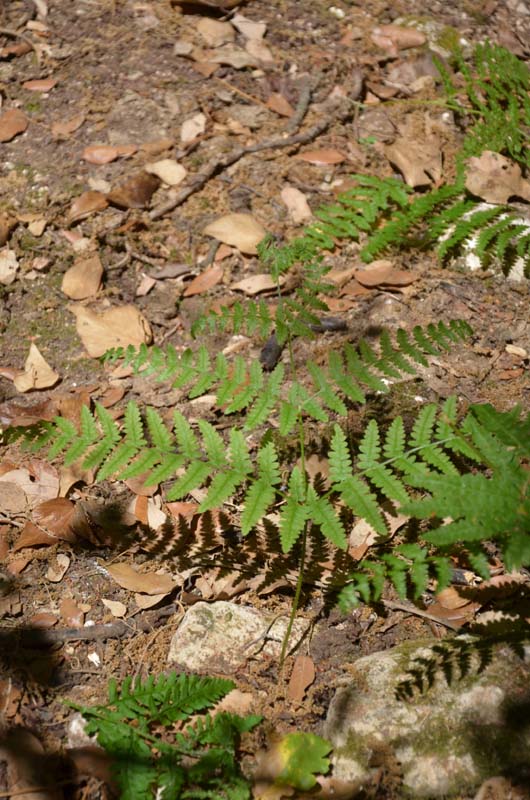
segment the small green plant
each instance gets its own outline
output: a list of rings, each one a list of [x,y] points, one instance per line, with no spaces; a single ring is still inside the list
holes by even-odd
[[[241,735],[258,725],[262,718],[254,715],[243,717],[225,712],[213,714],[205,713],[236,686],[228,679],[171,674],[138,682],[134,686],[128,677],[119,690],[114,679],[109,682],[107,703],[99,706],[85,707],[72,704],[87,720],[86,733],[97,736],[98,742],[111,757],[115,779],[119,787],[121,800],[170,800],[208,798],[212,800],[244,800],[250,796],[250,786],[240,769],[238,759],[238,744]]]

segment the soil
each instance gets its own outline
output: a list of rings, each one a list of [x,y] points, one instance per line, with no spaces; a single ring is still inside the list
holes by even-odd
[[[71,309],[73,301],[61,291],[64,274],[77,258],[74,242],[82,237],[104,265],[104,279],[98,295],[80,303],[98,310],[131,303],[150,321],[154,343],[196,347],[189,330],[193,321],[208,307],[234,301],[233,283],[262,271],[257,259],[232,249],[222,261],[223,280],[198,295],[185,297],[185,288],[215,254],[202,230],[214,219],[230,212],[249,212],[282,242],[299,233],[279,195],[286,183],[303,191],[312,209],[329,202],[352,173],[396,176],[383,148],[403,125],[424,134],[426,109],[420,101],[438,95],[432,83],[422,93],[400,92],[385,100],[380,89],[388,70],[416,57],[420,50],[387,52],[371,40],[374,27],[414,17],[434,21],[445,41],[456,37],[467,46],[489,39],[528,59],[529,13],[523,1],[490,0],[479,8],[472,2],[337,0],[336,6],[319,0],[252,0],[228,11],[220,1],[182,6],[163,0],[138,3],[131,0],[40,0],[12,0],[0,8],[0,94],[4,108],[20,108],[30,121],[27,132],[1,144],[0,210],[17,220],[4,246],[15,252],[20,266],[14,282],[0,286],[0,424],[48,418],[69,403],[120,396],[108,406],[117,419],[129,399],[156,406],[164,415],[177,406],[185,415],[231,425],[164,385],[106,366],[84,351]],[[0,555],[3,561],[0,640],[5,661],[0,688],[5,731],[20,726],[36,734],[50,759],[65,759],[71,710],[61,702],[103,703],[109,678],[156,675],[166,671],[169,642],[187,606],[196,601],[232,598],[274,613],[290,613],[297,573],[296,550],[291,559],[270,551],[269,540],[207,542],[207,534],[182,549],[183,537],[153,533],[136,507],[140,483],[96,482],[88,475],[63,480],[84,535],[44,546],[16,547],[31,512],[0,512]],[[433,361],[418,377],[402,381],[388,398],[372,397],[364,409],[352,409],[349,426],[355,436],[372,416],[383,424],[399,413],[412,420],[420,403],[458,395],[463,406],[486,401],[505,411],[519,403],[528,409],[530,336],[528,281],[512,282],[493,270],[471,273],[455,262],[443,268],[430,253],[409,252],[392,256],[397,268],[415,271],[418,278],[402,290],[376,287],[332,313],[347,322],[347,331],[320,333],[313,341],[294,340],[295,362],[322,362],[331,348],[388,330],[459,318],[473,327],[472,341]],[[356,658],[410,639],[452,633],[444,624],[390,605],[398,599],[388,590],[388,605],[362,606],[346,616],[333,607],[333,594],[324,590],[325,566],[307,572],[300,613],[312,621],[312,634],[300,649],[313,660],[317,676],[300,704],[289,697],[288,682],[295,656],[289,656],[283,669],[268,656],[250,659],[234,678],[241,689],[251,692],[271,731],[318,731],[333,691]],[[333,89],[356,93],[370,114],[335,120],[313,142],[251,153],[220,169],[182,204],[157,218],[151,213],[172,197],[162,185],[145,208],[124,209],[111,205],[76,222],[69,219],[71,204],[83,191],[105,185],[114,188],[140,172],[147,162],[174,157],[188,169],[188,177],[237,147],[282,136],[289,121],[266,106],[271,93],[279,93],[296,109],[307,74],[311,77],[312,95],[298,132],[307,130],[330,113],[326,101]],[[203,19],[231,20],[236,12],[265,24],[272,62],[255,67],[207,66],[175,46],[187,41],[204,47],[196,28]],[[112,580],[105,567],[118,559],[144,570],[166,567],[185,576],[182,590],[162,599],[152,612],[137,607],[132,593]],[[23,367],[32,342],[61,377],[56,387],[20,395],[11,379]],[[36,634],[118,621],[101,598],[125,604],[125,623],[112,637],[37,643]],[[58,791],[76,800],[109,796],[103,777],[95,771],[75,776]],[[203,333],[198,339],[214,354],[229,345],[250,360],[258,357],[264,340]],[[97,144],[137,146],[134,155],[97,166],[82,159],[84,147]],[[44,461],[11,444],[3,448],[0,471],[29,466],[35,482]],[[180,142],[181,123],[201,112],[206,116],[206,131],[190,146]],[[325,256],[335,270],[358,262],[359,244],[344,244]],[[316,165],[295,157],[306,150],[331,150],[346,154],[342,163]],[[224,561],[240,572],[243,587],[222,587],[214,570]],[[157,280],[146,294],[137,293],[144,277],[181,264],[182,274]],[[83,123],[70,134],[56,135],[51,125],[82,114]],[[24,81],[54,77],[56,85],[45,93],[24,89]],[[51,581],[49,571],[62,553],[71,560],[63,578]],[[6,56],[1,49],[31,39],[38,51]],[[452,127],[445,144],[447,162],[458,147],[460,132]],[[42,218],[44,231],[32,234],[27,224]],[[202,572],[210,577],[211,593],[197,584]],[[373,797],[401,796],[395,786]],[[49,468],[64,477],[60,462]],[[325,435],[315,428],[315,442]]]

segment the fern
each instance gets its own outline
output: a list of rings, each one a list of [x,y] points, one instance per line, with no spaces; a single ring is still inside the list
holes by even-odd
[[[244,800],[250,796],[250,786],[240,770],[237,760],[237,748],[240,735],[258,725],[262,718],[254,715],[243,717],[222,712],[212,716],[204,713],[236,686],[229,680],[172,673],[155,679],[151,677],[133,686],[130,678],[125,679],[119,691],[114,680],[109,682],[107,703],[101,706],[83,707],[71,703],[87,720],[86,732],[97,736],[99,743],[110,755],[122,800],[151,800],[155,798],[178,798],[207,797],[213,800]],[[176,724],[188,724],[185,729],[173,735],[173,742],[156,735],[161,727],[169,729]]]

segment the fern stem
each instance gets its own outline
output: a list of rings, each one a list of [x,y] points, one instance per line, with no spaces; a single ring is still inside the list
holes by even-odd
[[[307,538],[309,520],[306,520],[301,538],[301,547],[300,566],[298,574],[294,597],[286,631],[283,638],[279,664],[280,673],[283,667],[287,653],[288,645],[294,622],[299,606],[300,598],[304,580],[305,566],[305,561]]]

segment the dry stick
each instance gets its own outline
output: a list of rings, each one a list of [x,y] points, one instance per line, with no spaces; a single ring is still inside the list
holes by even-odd
[[[384,600],[379,601],[387,608],[394,610],[400,610],[429,620],[453,630],[458,631],[461,626],[440,618],[421,609],[419,609],[415,606],[397,602]]]
[[[149,215],[152,220],[156,220],[175,209],[187,200],[190,196],[203,188],[214,175],[230,166],[246,155],[269,149],[277,149],[306,144],[325,132],[336,121],[343,122],[353,113],[350,103],[336,113],[337,103],[333,101],[328,110],[323,110],[325,117],[303,132],[295,135],[270,139],[244,147],[238,147],[225,155],[211,161],[204,171],[197,174],[193,177],[191,183],[166,203],[151,211]]]
[[[42,629],[18,629],[0,625],[0,633],[10,633],[13,637],[17,636],[24,647],[48,647],[58,643],[77,640],[90,641],[101,639],[119,638],[143,632],[149,632],[153,630],[153,624],[159,620],[176,612],[178,607],[174,604],[145,613],[135,619],[135,624],[131,625],[126,621],[118,621],[113,623],[101,624],[79,628]]]
[[[311,98],[312,92],[312,88],[309,76],[305,76],[301,88],[299,99],[294,113],[287,124],[285,130],[291,134],[297,130],[301,124],[307,112]]]

